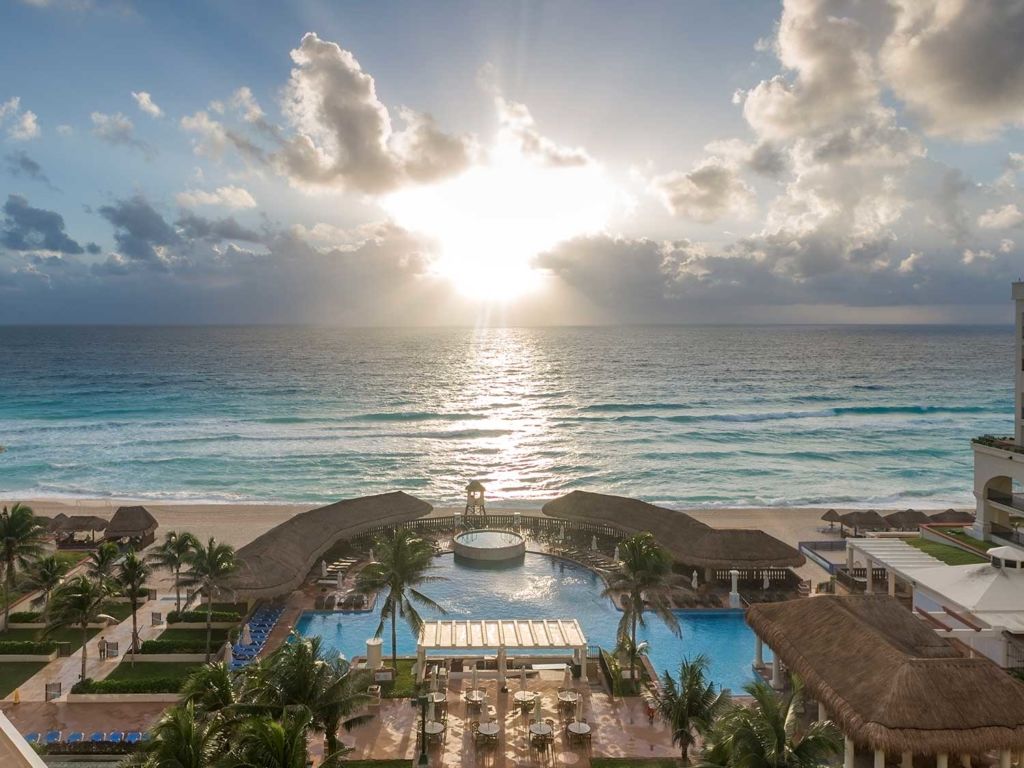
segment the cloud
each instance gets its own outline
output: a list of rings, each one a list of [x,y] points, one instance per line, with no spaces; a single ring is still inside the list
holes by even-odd
[[[193,150],[195,154],[218,159],[223,157],[227,149],[234,148],[249,162],[264,164],[267,160],[265,151],[243,134],[227,127],[221,122],[212,118],[206,110],[200,110],[191,115],[187,115],[181,118],[180,127],[186,132],[194,135]]]
[[[117,248],[117,257],[129,262],[141,263],[156,269],[167,269],[172,258],[168,247],[181,243],[181,239],[173,227],[140,194],[131,198],[117,201],[111,205],[102,206],[98,211],[114,228],[114,237]]]
[[[1006,229],[1018,227],[1024,224],[1024,211],[1021,211],[1016,204],[1007,204],[997,209],[990,209],[981,214],[978,219],[978,225],[983,228],[990,229]]]
[[[19,150],[7,154],[4,159],[7,171],[10,175],[40,182],[52,188],[52,184],[39,163],[34,160],[23,150]]]
[[[887,81],[897,95],[910,106],[930,133],[958,138],[985,139],[1006,127],[1024,125],[1024,4],[1010,0],[897,0],[894,4],[898,9],[895,29],[886,41],[881,53],[881,62]]]
[[[9,194],[3,208],[4,218],[2,234],[0,232],[0,245],[15,251],[48,251],[70,255],[82,254],[84,250],[81,245],[66,234],[63,216],[55,212],[30,206],[26,198],[19,195]]]
[[[508,100],[497,94],[494,99],[499,121],[499,142],[515,146],[522,155],[539,161],[551,167],[573,167],[591,164],[593,160],[583,148],[563,147],[543,135],[538,131],[533,117],[526,105]]]
[[[741,217],[747,214],[752,207],[755,197],[752,188],[741,179],[735,167],[715,157],[704,160],[688,173],[673,172],[656,177],[651,181],[651,189],[660,199],[665,207],[672,215],[704,223],[711,222],[726,215]]]
[[[429,117],[409,110],[402,111],[407,128],[396,135],[393,130],[388,109],[377,97],[374,79],[363,70],[353,54],[332,42],[322,40],[314,33],[307,33],[291,55],[295,65],[285,91],[283,111],[294,133],[277,156],[279,167],[296,183],[301,185],[338,186],[370,194],[386,193],[412,180],[435,179],[461,171],[468,162],[470,140],[444,135]]]
[[[155,153],[155,149],[145,142],[137,138],[134,133],[134,124],[130,119],[121,113],[107,114],[99,112],[91,112],[91,121],[93,125],[92,134],[101,140],[115,147],[123,146],[139,150],[148,157],[152,157]]]
[[[198,189],[192,189],[181,192],[176,197],[177,203],[183,207],[190,208],[204,206],[216,206],[234,209],[244,209],[256,207],[257,203],[250,193],[244,188],[232,185],[217,187],[214,192]]]
[[[63,124],[59,124],[56,128],[56,132],[61,136],[65,137],[73,135],[74,131],[71,125]]]
[[[131,94],[137,105],[141,111],[154,118],[160,118],[163,114],[163,110],[153,101],[150,93],[145,91],[136,92],[132,90]]]
[[[27,141],[38,137],[41,133],[38,123],[36,114],[30,110],[21,110],[20,97],[15,96],[0,104],[0,126],[7,125],[7,134],[10,139],[16,141]]]
[[[262,234],[242,226],[232,217],[213,219],[203,217],[190,212],[183,212],[175,224],[184,237],[190,239],[202,239],[217,242],[224,240],[238,240],[250,242],[262,242],[264,238]]]

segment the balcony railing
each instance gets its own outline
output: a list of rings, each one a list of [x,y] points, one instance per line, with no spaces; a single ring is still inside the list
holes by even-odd
[[[983,435],[972,439],[972,443],[1001,450],[1024,454],[1024,446],[1018,445],[1013,437],[999,437],[991,435]]]
[[[1024,513],[1024,494],[1015,494],[1002,492],[990,489],[987,494],[987,500],[1015,510]]]

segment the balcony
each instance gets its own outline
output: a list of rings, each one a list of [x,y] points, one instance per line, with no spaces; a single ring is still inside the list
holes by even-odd
[[[988,501],[1017,512],[1024,513],[1024,494],[1015,494],[1002,492],[990,489],[986,497]]]
[[[998,437],[991,435],[984,435],[972,439],[972,444],[1020,454],[1024,454],[1024,446],[1018,445],[1013,437]]]

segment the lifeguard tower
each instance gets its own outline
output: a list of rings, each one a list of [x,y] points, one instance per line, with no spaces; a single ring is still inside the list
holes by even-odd
[[[481,517],[486,516],[485,505],[485,487],[477,480],[472,480],[466,487],[467,498],[465,512],[465,517]]]

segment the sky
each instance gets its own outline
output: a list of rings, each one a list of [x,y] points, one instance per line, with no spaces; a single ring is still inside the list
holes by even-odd
[[[1011,320],[1009,284],[1024,272],[1024,0],[861,0],[560,2],[142,2],[138,0],[9,0],[0,29],[0,168],[0,323],[301,323],[359,325],[706,323],[1003,323]]]

